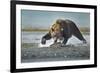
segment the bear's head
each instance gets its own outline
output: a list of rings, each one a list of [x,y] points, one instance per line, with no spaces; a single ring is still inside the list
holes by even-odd
[[[42,38],[41,42],[42,44],[46,44],[46,40],[48,40],[52,38],[55,39],[63,40],[63,31],[62,24],[62,20],[56,20],[55,24],[54,22],[50,29],[48,33],[44,36]]]
[[[56,38],[54,37],[61,38],[62,37],[62,33],[63,29],[61,27],[61,21],[60,20],[56,20],[56,21],[51,27],[49,32],[50,32],[52,38]]]

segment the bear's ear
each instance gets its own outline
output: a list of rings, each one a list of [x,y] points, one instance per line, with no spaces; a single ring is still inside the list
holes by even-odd
[[[56,24],[61,24],[60,20],[58,20],[57,19]]]

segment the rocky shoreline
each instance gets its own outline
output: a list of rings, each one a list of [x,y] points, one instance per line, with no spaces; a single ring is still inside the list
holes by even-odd
[[[90,59],[90,45],[89,44],[85,44],[71,45],[65,45],[61,46],[63,45],[59,43],[55,43],[57,44],[53,44],[49,47],[34,48],[33,47],[27,48],[22,48],[21,51],[21,61],[22,63],[35,62],[39,62],[54,61],[64,61],[67,60],[65,61],[69,60],[67,61],[72,60],[85,60]]]

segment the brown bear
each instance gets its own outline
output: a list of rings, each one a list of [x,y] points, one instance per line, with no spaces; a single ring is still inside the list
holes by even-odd
[[[73,35],[79,39],[80,40],[84,42],[82,43],[86,43],[86,41],[79,30],[75,23],[73,21],[66,19],[67,20],[59,19],[57,20],[56,21],[51,27],[48,33],[42,37],[42,39],[41,43],[44,44],[46,43],[46,40],[50,40],[51,38],[55,38],[54,41],[54,43],[56,43],[58,39],[63,40],[62,44],[66,44],[69,38]]]

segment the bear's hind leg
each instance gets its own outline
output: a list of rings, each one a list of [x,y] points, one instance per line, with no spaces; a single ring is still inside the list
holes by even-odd
[[[83,43],[87,43],[85,39],[79,30],[76,31],[76,33],[75,31],[73,35],[83,42]]]
[[[68,39],[69,38],[64,38],[63,42],[61,43],[65,45],[67,43]]]
[[[87,43],[85,39],[80,31],[77,26],[73,23],[73,29],[72,27],[73,30],[72,31],[73,35],[83,42],[83,43]]]

